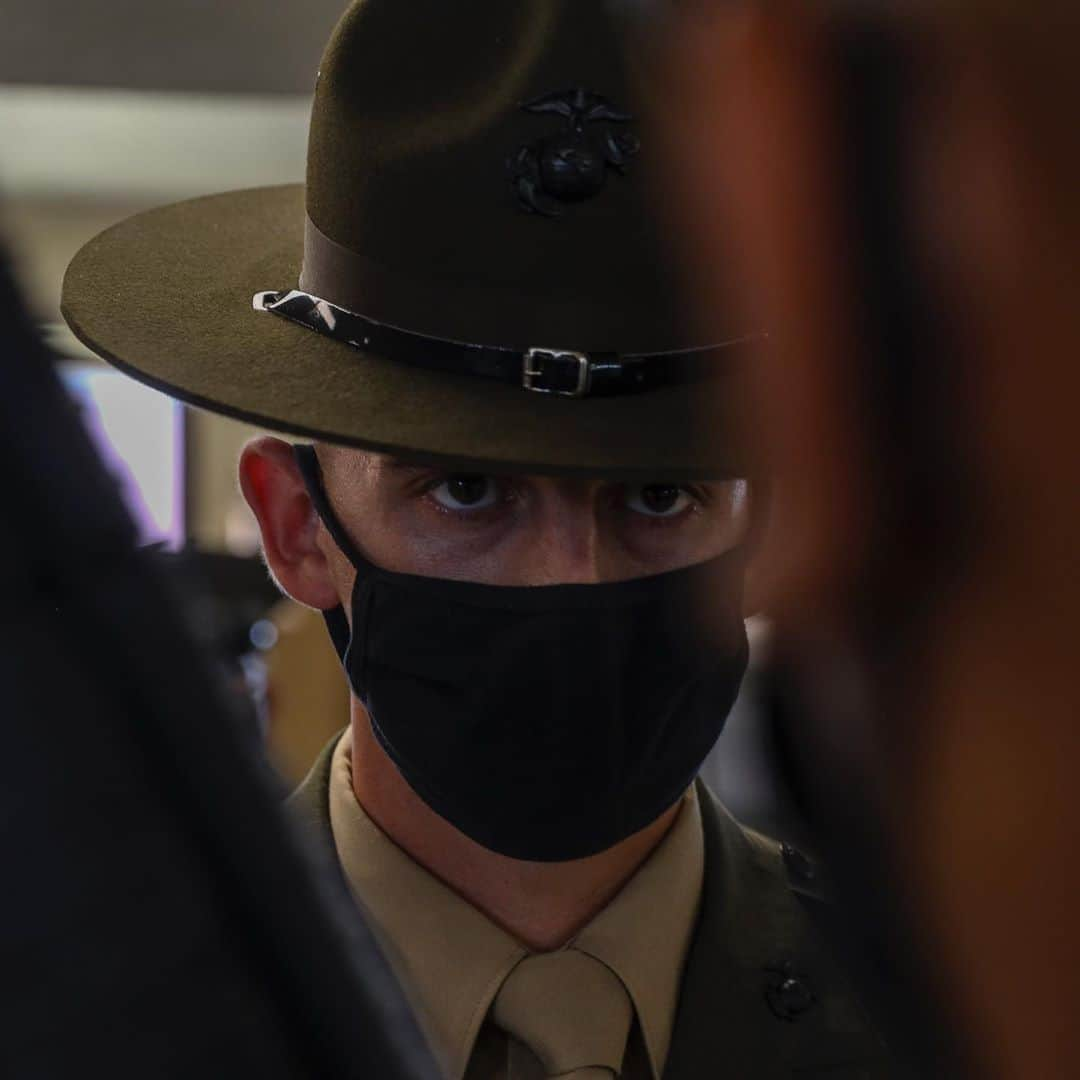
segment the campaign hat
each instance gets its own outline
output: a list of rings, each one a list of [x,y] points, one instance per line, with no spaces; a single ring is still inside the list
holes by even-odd
[[[742,474],[744,412],[739,391],[753,335],[717,311],[708,320],[687,318],[684,272],[667,226],[676,187],[664,161],[664,121],[663,79],[655,54],[660,16],[647,4],[598,0],[360,0],[346,9],[324,53],[315,86],[305,183],[220,193],[139,213],[107,230],[78,251],[65,276],[61,311],[79,340],[132,376],[185,401],[280,432],[467,468],[693,479]]]

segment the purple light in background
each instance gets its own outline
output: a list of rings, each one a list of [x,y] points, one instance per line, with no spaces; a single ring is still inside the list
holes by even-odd
[[[149,388],[120,373],[93,363],[63,362],[58,367],[61,378],[78,405],[88,431],[106,465],[116,479],[121,494],[138,527],[140,544],[163,542],[173,550],[182,546],[185,539],[184,506],[184,433],[183,406],[161,393]]]

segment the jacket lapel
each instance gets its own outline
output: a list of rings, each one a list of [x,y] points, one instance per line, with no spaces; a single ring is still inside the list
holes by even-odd
[[[694,1080],[707,1077],[799,1078],[834,1077],[839,1080],[893,1076],[888,1057],[857,1005],[789,884],[778,844],[741,828],[700,780],[698,786],[705,840],[706,872],[698,926],[687,960],[674,1032],[664,1080]]]

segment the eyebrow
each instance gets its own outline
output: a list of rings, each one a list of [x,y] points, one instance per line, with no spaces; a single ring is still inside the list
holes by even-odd
[[[426,472],[434,473],[480,475],[490,475],[481,468],[472,468],[455,466],[451,463],[432,462],[422,463],[402,459],[389,454],[381,453],[377,455],[378,471],[393,475]],[[738,482],[740,478],[695,482],[696,486],[714,488],[720,487],[728,483]],[[505,472],[496,470],[489,474],[508,478],[528,476],[533,474],[518,472]],[[670,479],[659,475],[656,479],[635,481],[637,483],[646,484],[653,483],[660,484],[675,483]],[[594,481],[601,483],[626,484],[622,479],[601,477],[590,477]]]
[[[379,468],[390,473],[409,473],[424,472],[470,475],[493,475],[511,476],[524,474],[505,472],[496,469],[486,470],[481,466],[470,467],[448,462],[420,462],[402,459],[383,453],[379,458]]]
[[[380,455],[379,466],[381,470],[398,473],[405,472],[434,471],[444,468],[436,463],[430,463],[426,464],[405,460],[387,455]]]

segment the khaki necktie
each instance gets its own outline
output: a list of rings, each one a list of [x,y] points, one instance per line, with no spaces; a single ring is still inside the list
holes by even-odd
[[[586,954],[573,949],[527,957],[514,968],[501,987],[493,1005],[492,1018],[501,1029],[528,1047],[539,1061],[547,1076],[568,1080],[610,1080],[620,1074],[633,1014],[633,1005],[620,979],[606,966]]]

